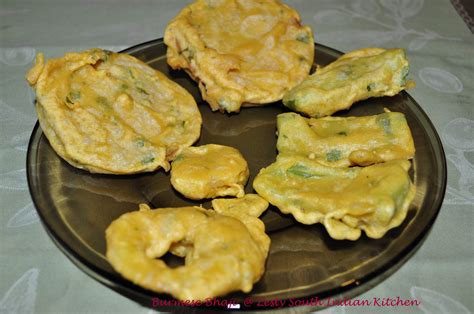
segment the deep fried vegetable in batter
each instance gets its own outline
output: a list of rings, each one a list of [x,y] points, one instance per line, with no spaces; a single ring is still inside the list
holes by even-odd
[[[353,103],[372,97],[392,96],[407,88],[414,86],[414,82],[406,80],[409,70],[409,64],[403,49],[364,48],[347,53],[334,62],[319,69],[300,84],[285,94],[283,101],[284,105],[293,110],[312,117],[323,117],[351,107]]]
[[[332,238],[340,240],[344,239],[355,240],[359,238],[363,229],[369,238],[381,238],[387,231],[400,225],[405,218],[410,204],[415,194],[415,187],[412,183],[408,174],[410,166],[410,161],[393,161],[362,168],[358,167],[346,168],[327,167],[313,160],[295,155],[291,156],[279,155],[275,163],[266,168],[262,169],[253,182],[253,186],[259,195],[278,208],[284,213],[293,215],[296,220],[304,224],[322,223]]]
[[[242,106],[252,106],[274,102],[281,99],[284,93],[298,84],[308,75],[313,62],[314,44],[311,28],[301,25],[300,18],[297,12],[279,1],[273,0],[198,0],[182,10],[179,14],[165,29],[164,41],[168,47],[167,54],[168,64],[175,69],[184,69],[194,80],[198,81],[203,99],[207,101],[212,109],[229,112],[238,112]]]
[[[113,222],[106,230],[107,250],[106,256],[116,271],[136,284],[153,291],[168,293],[181,300],[202,300],[222,295],[239,290],[248,293],[263,274],[270,243],[270,239],[264,232],[263,223],[244,207],[239,209],[240,214],[227,216],[225,209],[222,214],[196,207],[164,208],[153,210],[142,204],[139,211],[124,214]],[[175,255],[185,257],[185,265],[174,268],[169,267],[159,258],[169,251]],[[244,215],[245,219],[239,220]]]
[[[413,139],[404,114],[396,112],[386,112],[378,115],[359,117],[325,117],[317,119],[307,119],[295,113],[286,113],[278,115],[277,120],[278,135],[277,146],[279,153],[288,154],[298,154],[315,160],[324,165],[341,167],[355,165],[365,166],[386,161],[401,159],[409,159],[413,158],[415,151]]]
[[[240,152],[236,149],[231,147],[213,144],[209,144],[201,146],[185,148],[179,156],[172,162],[171,179],[171,184],[175,189],[186,197],[195,200],[225,196],[233,196],[242,197],[244,194],[244,186],[248,180],[249,174],[248,164]]]
[[[43,55],[38,53],[36,65],[27,73],[27,80],[36,90],[36,108],[41,127],[53,148],[62,158],[75,167],[99,173],[126,174],[156,170],[159,167],[169,170],[169,163],[183,148],[191,145],[200,136],[201,117],[193,97],[185,90],[162,74],[132,56],[96,49],[92,49],[79,53],[68,53],[61,58],[52,59],[45,63]]]
[[[269,206],[268,202],[256,194],[247,194],[240,198],[227,198],[215,199],[211,201],[213,209],[217,212],[228,216],[239,217],[243,217],[249,215],[255,217],[259,217]]]
[[[253,239],[257,240],[263,246],[269,246],[269,238],[265,233],[265,226],[262,220],[257,218],[268,208],[269,204],[268,202],[256,194],[247,194],[241,198],[224,198],[212,200],[212,208],[218,213],[227,216],[233,217],[243,222],[248,227],[249,231],[252,235]]]

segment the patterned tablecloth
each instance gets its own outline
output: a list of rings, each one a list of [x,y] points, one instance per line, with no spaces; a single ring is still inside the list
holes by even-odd
[[[335,307],[324,310],[333,313],[384,312],[436,313],[467,313],[474,310],[474,253],[473,221],[474,205],[474,49],[473,36],[449,0],[288,0],[287,2],[301,13],[303,21],[312,27],[317,42],[344,51],[367,46],[406,47],[411,64],[411,78],[416,81],[417,87],[409,92],[427,113],[441,136],[448,161],[448,185],[443,206],[431,233],[421,248],[400,270],[358,299],[399,298],[420,300],[420,306],[404,307]],[[24,74],[31,65],[36,53],[42,51],[48,57],[61,56],[64,52],[98,46],[115,51],[162,36],[167,23],[188,1],[154,0],[87,0],[83,1],[71,0],[1,0],[0,5],[0,258],[0,313],[149,313],[149,309],[144,308],[96,282],[73,265],[54,245],[39,222],[27,188],[25,165],[27,145],[36,117],[33,105],[34,95],[24,80]]]

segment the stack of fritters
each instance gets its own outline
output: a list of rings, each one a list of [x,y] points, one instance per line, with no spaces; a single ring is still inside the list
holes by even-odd
[[[415,195],[415,188],[408,173],[415,150],[412,136],[405,117],[402,113],[388,112],[368,117],[324,117],[341,110],[350,108],[355,102],[372,97],[392,96],[404,89],[413,86],[413,82],[407,81],[409,66],[404,51],[400,49],[365,48],[347,53],[325,67],[319,69],[300,84],[284,95],[283,102],[288,108],[318,119],[307,119],[295,113],[280,114],[277,119],[278,135],[277,147],[279,152],[276,162],[261,171],[254,180],[253,185],[258,194],[285,213],[290,213],[300,222],[306,224],[322,223],[332,238],[355,240],[359,238],[363,229],[370,238],[380,238],[389,230],[400,225],[405,218],[410,204]]]

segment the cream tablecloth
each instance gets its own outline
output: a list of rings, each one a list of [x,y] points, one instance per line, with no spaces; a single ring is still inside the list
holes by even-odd
[[[367,46],[406,47],[411,63],[411,76],[418,84],[410,93],[428,114],[441,136],[447,156],[449,176],[445,200],[439,216],[429,237],[420,250],[395,274],[358,298],[367,299],[390,297],[421,300],[421,305],[414,307],[337,307],[324,310],[332,313],[387,312],[432,313],[467,313],[473,310],[474,262],[473,214],[474,192],[474,90],[473,86],[474,54],[473,36],[448,0],[291,0],[287,1],[301,13],[304,22],[311,26],[319,43],[344,51]],[[30,67],[36,52],[44,52],[47,57],[61,56],[64,52],[98,46],[115,51],[162,36],[167,22],[189,1],[115,0],[87,1],[69,0],[0,0],[0,254],[0,313],[145,313],[149,310],[99,284],[74,266],[54,245],[39,222],[27,188],[25,165],[27,145],[36,117],[32,103],[35,96],[24,81],[25,71]]]

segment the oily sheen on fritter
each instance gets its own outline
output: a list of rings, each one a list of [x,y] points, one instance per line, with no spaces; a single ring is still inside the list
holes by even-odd
[[[226,196],[231,196],[242,197],[244,194],[244,188],[249,176],[249,170],[247,162],[239,151],[232,147],[214,144],[209,144],[201,146],[185,148],[172,163],[171,176],[171,183],[174,188],[186,197],[190,199],[196,200]]]
[[[203,99],[208,102],[212,109],[228,112],[238,112],[242,106],[256,106],[280,100],[285,92],[297,85],[308,75],[313,62],[314,44],[311,28],[301,25],[300,17],[296,11],[279,1],[275,0],[198,0],[186,7],[170,22],[165,31],[164,40],[167,47],[167,62],[173,69],[184,69],[199,85]]]
[[[392,96],[407,88],[414,86],[414,82],[407,80],[409,69],[409,63],[403,49],[362,48],[345,54],[327,66],[318,68],[315,73],[306,78],[303,82],[284,95],[283,101],[284,105],[293,110],[314,118],[327,116],[341,110],[350,108],[355,102],[373,97]]]
[[[404,114],[397,112],[385,112],[377,115],[358,117],[325,117],[316,119],[303,117],[296,113],[289,112],[278,115],[277,120],[278,135],[277,146],[279,153],[286,154],[295,154],[310,158],[328,166],[343,167],[356,165],[363,166],[399,159],[410,159],[414,157],[415,151],[414,142]]]
[[[224,295],[233,291],[249,292],[263,274],[271,240],[265,233],[264,223],[254,214],[260,214],[267,208],[261,206],[261,201],[256,205],[257,211],[250,212],[243,202],[239,205],[241,199],[236,199],[233,210],[224,205],[219,207],[219,212],[198,207],[164,208],[152,210],[144,204],[140,205],[140,210],[124,214],[112,222],[106,231],[107,249],[106,257],[116,271],[136,284],[153,291],[170,294],[179,300],[202,300]],[[169,267],[160,258],[169,251],[172,254],[185,258],[185,265],[174,268]]]
[[[296,220],[304,224],[312,224],[319,223],[323,224],[331,237],[338,240],[356,240],[360,237],[362,229],[368,237],[377,239],[382,237],[387,231],[400,225],[406,217],[409,206],[415,195],[415,188],[408,173],[410,162],[406,160],[391,161],[366,167],[341,168],[326,166],[314,160],[298,155],[286,155],[280,154],[274,163],[260,171],[253,183],[253,187],[260,196],[276,207],[283,213],[293,215]]]
[[[201,115],[193,98],[186,90],[143,62],[131,56],[98,49],[92,49],[82,52],[65,54],[62,58],[51,59],[45,62],[42,54],[38,54],[36,64],[27,74],[27,80],[36,91],[36,108],[41,128],[55,151],[72,166],[97,173],[126,174],[153,171],[161,167],[168,171],[170,162],[185,147],[192,145],[199,138],[201,125]]]

